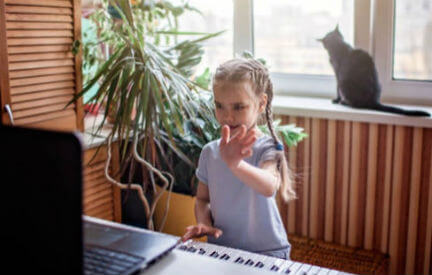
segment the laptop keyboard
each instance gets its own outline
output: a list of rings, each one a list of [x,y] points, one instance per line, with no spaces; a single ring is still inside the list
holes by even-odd
[[[89,247],[85,247],[84,254],[84,271],[86,275],[101,274],[113,275],[118,274],[130,274],[136,271],[141,263],[143,262],[144,258],[133,256],[123,253],[106,249],[104,248],[88,246]]]

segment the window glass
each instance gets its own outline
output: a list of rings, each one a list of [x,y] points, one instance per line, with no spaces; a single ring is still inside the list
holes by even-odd
[[[197,72],[202,72],[207,66],[213,72],[219,64],[233,57],[233,0],[220,0],[216,1],[210,0],[191,0],[187,2],[193,7],[198,9],[201,13],[201,14],[194,12],[187,12],[187,15],[179,16],[179,30],[184,31],[201,32],[212,33],[226,30],[223,34],[208,40],[204,43],[205,54]]]
[[[393,78],[398,79],[421,80],[432,80],[432,0],[395,0],[395,19],[393,63]]]
[[[327,33],[332,30],[339,24],[339,28],[344,36],[346,42],[352,45],[353,39],[353,19],[354,17],[353,0],[334,0],[330,1],[314,0],[292,0],[288,1],[284,0],[256,0],[254,3],[254,42],[255,56],[266,59],[272,72],[276,72],[296,74],[329,75],[333,75],[333,71],[328,60],[328,55],[320,43],[316,39],[321,38]]]

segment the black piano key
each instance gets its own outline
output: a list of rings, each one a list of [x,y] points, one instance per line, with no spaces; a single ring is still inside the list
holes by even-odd
[[[188,248],[187,247],[187,251],[192,252],[193,252],[193,253],[197,251],[198,250],[194,247],[192,246]]]
[[[220,259],[227,260],[231,257],[225,253],[226,254],[223,254],[220,258]]]
[[[275,265],[273,265],[270,270],[274,271],[278,271],[279,269],[279,267]]]
[[[209,256],[216,258],[220,256],[219,255],[216,251],[213,251]]]
[[[188,247],[186,245],[182,245],[178,248],[181,250],[187,250]]]
[[[200,248],[198,252],[200,254],[205,254],[206,251],[204,249]]]
[[[244,259],[242,257],[238,257],[235,261],[235,263],[240,263],[240,264],[244,262]]]
[[[252,265],[255,263],[250,259],[248,259],[245,263],[245,265]]]
[[[264,265],[262,262],[258,261],[255,265],[255,267],[261,268],[265,266]]]
[[[291,272],[292,271],[288,268],[289,269],[286,269],[284,273],[286,274],[290,274]]]

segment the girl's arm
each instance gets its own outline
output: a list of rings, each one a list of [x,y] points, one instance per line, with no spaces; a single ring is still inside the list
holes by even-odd
[[[196,196],[195,210],[195,214],[196,218],[198,224],[204,224],[210,226],[214,225],[213,224],[210,209],[210,200],[208,187],[207,185],[202,183],[203,182],[199,182],[198,184]]]
[[[210,208],[209,191],[207,186],[199,181],[197,190],[195,208],[195,214],[197,222],[197,225],[192,225],[187,227],[185,233],[182,238],[182,242],[192,238],[198,238],[207,235],[211,235],[215,237],[215,238],[219,238],[223,233],[220,229],[213,227],[213,223],[211,215]]]
[[[256,167],[244,161],[243,159],[252,156],[252,148],[257,138],[257,130],[253,129],[247,130],[245,125],[240,126],[238,131],[232,135],[230,129],[227,125],[223,125],[221,132],[220,153],[221,157],[236,177],[249,186],[264,196],[272,196],[278,188],[280,183],[280,176],[277,172],[276,161],[267,161],[262,164],[261,167]]]
[[[280,184],[280,176],[277,172],[277,166],[276,161],[267,161],[262,164],[261,167],[256,167],[242,160],[237,166],[230,168],[234,175],[238,178],[244,183],[252,188],[261,194],[268,197],[272,196],[277,190]]]

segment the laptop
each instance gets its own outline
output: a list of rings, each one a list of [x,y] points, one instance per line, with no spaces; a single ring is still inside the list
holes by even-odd
[[[7,252],[2,261],[5,265],[2,269],[23,270],[45,274],[133,274],[141,271],[171,251],[179,242],[179,238],[169,235],[84,216],[82,214],[82,146],[78,134],[4,126],[0,126],[0,171],[2,232],[1,237],[2,250]]]

